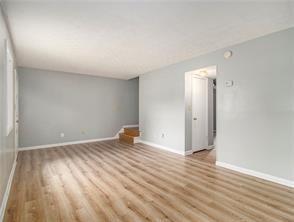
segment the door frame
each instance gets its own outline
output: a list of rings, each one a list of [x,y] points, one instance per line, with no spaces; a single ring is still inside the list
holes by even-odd
[[[215,78],[218,82],[219,78],[218,64],[214,64],[212,65],[204,65],[198,66],[191,70],[184,73],[184,89],[185,105],[184,103],[185,109],[185,117],[184,115],[185,122],[184,131],[185,155],[189,155],[193,153],[192,146],[192,106],[192,97],[191,99],[192,91],[191,93],[192,87],[192,75],[198,74],[199,75],[200,70],[209,69],[213,68],[214,69],[215,69],[216,74]],[[218,122],[219,117],[218,112],[219,97],[217,94],[216,101],[216,121],[217,133],[219,126]],[[217,148],[217,145],[218,137],[216,137],[215,143],[213,147],[208,145],[207,149],[216,148]],[[212,78],[211,73],[208,75],[204,77]],[[216,160],[217,158],[217,151],[216,153]],[[217,88],[217,93],[218,91],[218,86]]]
[[[208,78],[196,74],[192,74],[191,77],[191,99],[192,117],[191,121],[192,127],[191,131],[192,133],[192,143],[191,141],[192,148],[192,152],[194,152],[202,150],[207,149],[209,145],[208,130]],[[205,138],[206,144],[204,147],[198,148],[194,147],[193,140],[194,130],[195,130],[193,126],[193,117],[194,119],[193,112],[194,114],[193,105],[193,96],[194,98],[193,91],[193,78],[204,79],[205,81],[206,92],[205,93],[205,114]]]
[[[18,76],[17,69],[14,69],[14,139],[15,151],[17,152],[19,145],[19,91]]]

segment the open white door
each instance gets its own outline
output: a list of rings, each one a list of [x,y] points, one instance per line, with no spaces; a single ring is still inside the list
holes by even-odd
[[[208,110],[208,79],[200,76],[194,75],[192,77],[192,150],[194,151],[198,151],[207,148],[208,144],[208,114],[207,116]]]

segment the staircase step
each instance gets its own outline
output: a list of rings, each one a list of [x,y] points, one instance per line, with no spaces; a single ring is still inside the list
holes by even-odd
[[[119,140],[125,142],[129,144],[134,144],[134,137],[127,135],[124,133],[120,133],[119,136]]]
[[[124,134],[134,137],[138,137],[140,136],[140,132],[138,127],[132,127],[128,128],[124,128]]]

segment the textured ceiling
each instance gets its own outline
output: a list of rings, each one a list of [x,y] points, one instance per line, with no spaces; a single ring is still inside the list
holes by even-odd
[[[293,3],[286,2],[274,3],[263,2],[259,3],[249,2],[229,3],[211,2],[207,3],[189,2],[158,3],[154,2],[134,2],[106,3],[90,1],[69,1],[65,2],[55,1],[43,1],[6,1],[2,2],[9,25],[16,50],[17,61],[20,66],[95,75],[125,79],[133,78],[143,73],[191,58],[199,55],[293,26]]]

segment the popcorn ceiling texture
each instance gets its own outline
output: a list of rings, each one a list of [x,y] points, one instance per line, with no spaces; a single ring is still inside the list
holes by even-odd
[[[31,2],[23,1],[4,1],[3,6],[7,16],[16,50],[17,60],[19,66],[93,75],[125,79],[129,79],[144,73],[203,54],[293,26],[293,4],[285,2],[260,2],[218,3],[180,2],[176,3],[136,2],[129,3],[125,2],[117,3],[85,2],[35,1]]]

